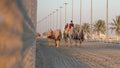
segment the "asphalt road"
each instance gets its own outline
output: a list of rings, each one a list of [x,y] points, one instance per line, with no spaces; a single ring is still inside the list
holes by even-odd
[[[38,41],[37,39],[36,54],[36,68],[120,68],[120,46],[118,43],[117,45],[113,44],[108,44],[100,42],[83,42],[82,47],[80,48],[76,47],[72,45],[72,47],[65,47],[63,41],[61,43],[60,47],[56,48],[55,46],[54,48],[54,43],[53,41],[53,46],[48,46],[48,42],[47,39],[39,39]],[[74,45],[74,42],[73,43]]]

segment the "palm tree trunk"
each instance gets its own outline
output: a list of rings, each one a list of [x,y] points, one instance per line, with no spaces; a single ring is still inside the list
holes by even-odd
[[[120,42],[120,35],[118,33],[118,39]]]
[[[116,32],[116,41],[120,40],[119,39],[119,34],[120,33]]]
[[[98,39],[100,39],[100,32],[98,30],[97,33]]]

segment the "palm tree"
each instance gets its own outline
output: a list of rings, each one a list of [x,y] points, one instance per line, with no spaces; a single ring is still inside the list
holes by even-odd
[[[90,27],[88,23],[84,23],[82,27],[83,31],[88,34],[90,33]]]
[[[100,36],[100,33],[105,33],[106,28],[105,30],[106,26],[105,28],[105,21],[100,19],[94,24],[93,28],[95,28],[93,30],[98,34],[96,35]]]
[[[115,20],[114,18],[113,21],[111,24],[112,26],[110,28],[111,30],[115,30],[116,36],[117,41],[119,36],[120,30],[120,16],[117,16]]]
[[[75,24],[75,30],[78,31],[79,31],[80,27],[80,25],[79,24]]]
[[[88,23],[84,23],[82,26],[82,28],[87,38],[90,38],[90,27]]]

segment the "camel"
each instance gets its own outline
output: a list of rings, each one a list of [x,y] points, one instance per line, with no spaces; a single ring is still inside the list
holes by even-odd
[[[70,46],[71,48],[72,44],[72,41],[75,41],[75,46],[77,46],[76,42],[77,43],[78,40],[80,44],[79,43],[80,46],[78,47],[81,47],[81,45],[84,40],[84,35],[83,30],[76,31],[75,28],[68,29],[67,27],[66,31],[65,29],[63,35],[65,36],[63,37],[65,41],[65,45],[68,46],[67,44],[69,39],[70,43],[69,47]]]
[[[55,46],[58,47],[59,47],[60,43],[60,41],[62,38],[61,30],[59,29],[58,29],[53,32],[52,30],[48,30],[48,34],[47,34],[49,46],[51,46],[51,43],[53,39],[55,42]]]

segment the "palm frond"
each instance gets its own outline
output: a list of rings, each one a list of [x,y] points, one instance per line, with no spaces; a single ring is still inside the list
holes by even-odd
[[[110,26],[111,31],[115,30],[115,32],[119,32],[120,28],[120,16],[116,16],[116,18],[112,20],[114,21],[111,23],[111,28]]]

